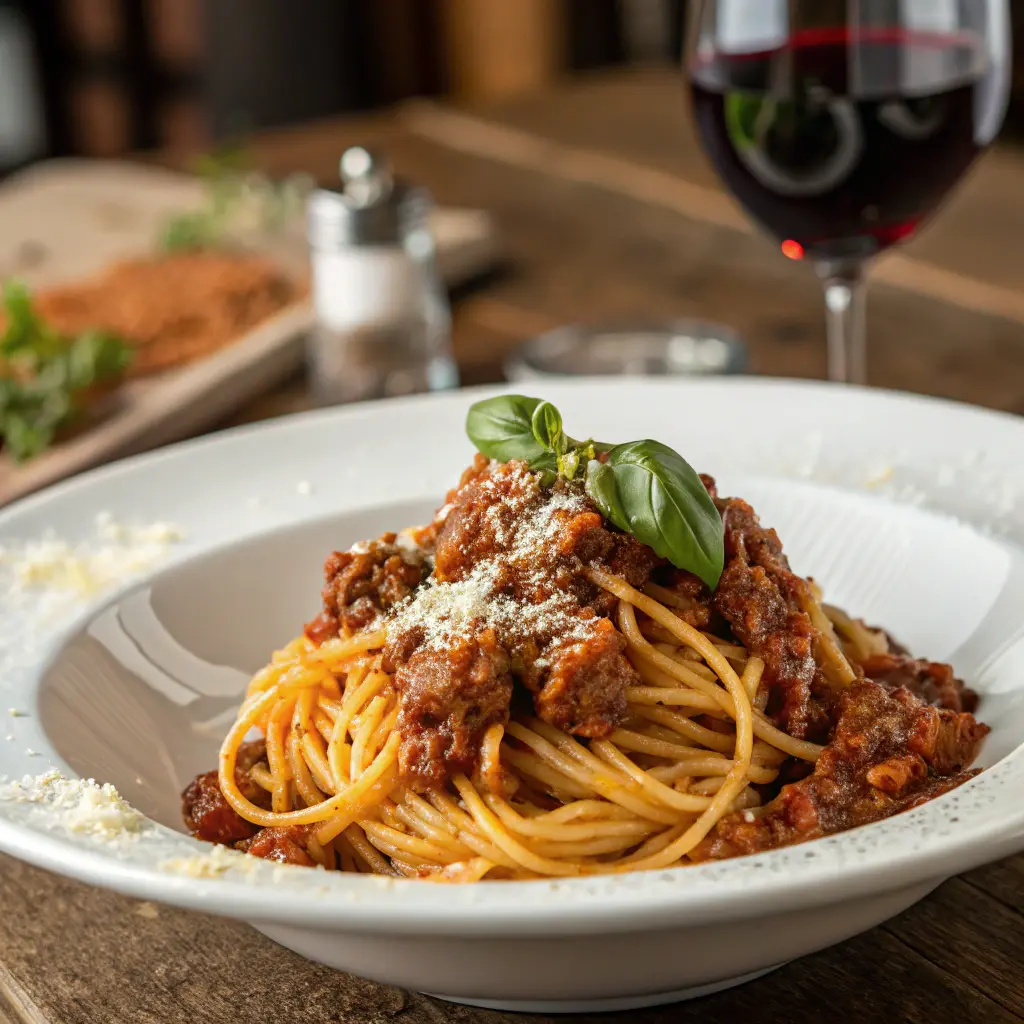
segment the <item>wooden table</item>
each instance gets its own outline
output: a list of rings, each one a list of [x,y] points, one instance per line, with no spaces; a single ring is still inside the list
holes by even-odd
[[[271,171],[306,169],[329,181],[342,147],[356,141],[382,145],[403,172],[430,187],[442,203],[486,207],[499,219],[508,255],[508,270],[457,298],[455,348],[467,383],[500,379],[502,359],[523,337],[569,320],[690,314],[727,321],[746,335],[755,372],[815,377],[825,369],[820,296],[811,271],[781,258],[717,188],[694,143],[676,76],[654,69],[580,81],[512,107],[478,116],[421,104],[372,120],[301,128],[259,139],[258,158]],[[396,1019],[409,1024],[537,1024],[554,1018],[506,1015],[453,1006],[339,974],[301,960],[241,925],[131,900],[69,882],[6,859],[0,862],[0,1020],[74,1024],[185,1022],[189,1024],[378,1024]],[[685,1005],[590,1019],[650,1024],[681,1022],[853,1021],[998,1022],[1024,1019],[1024,856],[949,881],[918,906],[869,934],[780,969],[753,984]],[[1024,157],[1010,150],[991,153],[932,230],[877,268],[871,302],[871,372],[874,383],[958,398],[1018,412],[1024,408]],[[238,414],[236,423],[300,409],[309,403],[300,380]]]

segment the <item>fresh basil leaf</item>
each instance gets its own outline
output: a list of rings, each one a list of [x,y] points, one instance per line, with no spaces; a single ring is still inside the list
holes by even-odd
[[[625,532],[630,532],[631,528],[628,516],[620,501],[614,470],[609,464],[600,462],[595,459],[588,462],[586,471],[585,488],[587,493],[595,503],[604,517]]]
[[[556,455],[564,454],[567,447],[566,439],[562,427],[562,418],[557,408],[547,401],[541,401],[535,408],[531,418],[531,428],[534,438],[543,449]]]
[[[588,467],[587,490],[606,517],[677,567],[694,573],[712,589],[717,585],[724,565],[724,533],[721,517],[698,475],[680,455],[670,448],[654,440],[643,440],[613,447],[605,464],[591,462]]]
[[[556,458],[539,443],[533,433],[532,423],[533,415],[542,400],[519,395],[503,395],[475,403],[467,413],[466,432],[478,450],[488,457],[503,462],[518,459],[526,461],[533,469],[556,469]]]

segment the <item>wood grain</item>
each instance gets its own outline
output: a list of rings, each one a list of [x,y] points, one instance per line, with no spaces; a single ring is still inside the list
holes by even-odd
[[[723,196],[718,178],[703,153],[694,128],[680,72],[674,67],[652,68],[582,76],[547,95],[518,99],[488,113],[488,122],[504,128],[513,128],[568,149],[590,151],[633,163],[642,170],[657,169],[684,184],[706,188],[738,211],[731,198]],[[985,154],[924,231],[897,252],[989,283],[1019,290],[1024,283],[1024,205],[1019,201],[1024,152],[1016,145],[1000,145]]]
[[[677,173],[638,165],[635,161],[592,149],[563,145],[539,135],[434,104],[422,103],[409,106],[402,121],[414,133],[439,142],[452,150],[483,156],[530,170],[540,170],[577,183],[590,184],[678,212],[690,220],[748,234],[756,233],[756,226],[720,189],[688,181]],[[1024,322],[1024,296],[1018,291],[895,252],[878,262],[872,272],[873,280],[958,306]]]
[[[922,901],[913,914],[906,915],[883,927],[920,955],[947,972],[970,980],[971,984],[986,992],[1009,1012],[1024,1011],[1024,979],[1019,970],[1024,922],[1018,910],[1011,909],[979,887],[959,879],[952,879],[932,898]]]
[[[822,301],[816,280],[807,267],[779,258],[767,240],[690,219],[664,207],[595,186],[452,151],[438,141],[396,136],[388,148],[400,169],[431,187],[443,203],[459,196],[494,213],[505,247],[510,272],[488,285],[484,306],[471,300],[455,310],[455,350],[463,365],[485,369],[492,380],[500,377],[502,361],[517,343],[539,328],[579,320],[593,322],[694,316],[729,323],[748,340],[753,371],[781,376],[820,377],[824,372]],[[1024,409],[1024,325],[995,315],[986,315],[881,284],[872,290],[869,301],[871,377],[876,384],[963,399],[1010,410]]]
[[[1024,856],[985,866],[965,877],[968,882],[995,897],[1024,917]]]
[[[269,1020],[300,1024],[539,1024],[554,1024],[563,1018],[484,1011],[446,1003],[335,972],[297,957],[241,924],[149,904],[99,891],[0,857],[0,947],[3,951],[0,994],[11,995],[3,977],[19,978],[19,1011],[7,1010],[14,1020],[45,1024],[264,1024]],[[937,934],[948,937],[965,910],[960,906],[954,919],[943,897],[950,887],[902,916],[893,925],[784,967],[753,984],[690,1003],[614,1015],[591,1014],[572,1019],[608,1024],[722,1024],[817,1020],[826,997],[834,1020],[998,1024],[1021,1019],[1013,988],[985,994],[974,962],[933,963],[905,940],[935,926],[935,905],[948,926]],[[1009,956],[1024,956],[1024,941],[1018,928],[1003,937]]]

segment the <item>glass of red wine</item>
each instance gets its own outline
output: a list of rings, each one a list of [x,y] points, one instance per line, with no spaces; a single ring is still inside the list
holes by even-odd
[[[786,257],[811,261],[825,285],[829,377],[858,384],[865,382],[864,277],[867,260],[913,235],[998,133],[1007,105],[1011,73],[1009,0],[692,0],[686,59],[696,123],[707,153],[727,188],[778,241]]]

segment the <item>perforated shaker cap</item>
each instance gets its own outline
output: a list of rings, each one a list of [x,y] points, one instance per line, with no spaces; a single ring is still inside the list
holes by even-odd
[[[313,248],[324,250],[363,246],[372,247],[399,245],[403,243],[409,231],[423,223],[430,206],[430,197],[424,190],[394,179],[387,161],[365,148],[356,146],[345,150],[339,162],[340,189],[317,189],[310,198],[308,210],[308,241]]]

